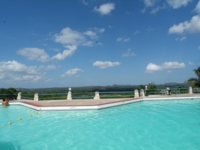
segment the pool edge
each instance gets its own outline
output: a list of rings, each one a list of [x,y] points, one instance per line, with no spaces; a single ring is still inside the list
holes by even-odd
[[[151,98],[147,97],[143,97],[141,98],[125,100],[121,100],[113,102],[106,102],[102,104],[90,105],[73,105],[65,106],[59,105],[61,106],[44,106],[37,104],[36,104],[29,102],[30,103],[24,102],[11,102],[10,105],[20,105],[39,111],[51,111],[68,110],[66,111],[73,110],[98,110],[102,109],[107,108],[124,105],[127,104],[138,102],[147,101],[166,100],[177,100],[192,99],[190,100],[196,99],[200,99],[200,97],[164,97],[166,98],[157,97]]]

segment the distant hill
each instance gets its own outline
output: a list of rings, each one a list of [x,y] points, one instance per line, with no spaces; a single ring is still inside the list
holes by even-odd
[[[101,86],[91,86],[75,87],[71,87],[72,89],[72,91],[81,92],[93,92],[97,91],[101,92],[118,91],[134,91],[134,89],[139,89],[139,85],[119,85],[113,84],[115,85]],[[69,87],[53,87],[49,88],[17,88],[16,87],[17,91],[23,92],[40,93],[55,93],[59,92],[60,93],[64,93],[68,92]],[[156,87],[159,88],[165,88],[170,87],[168,88],[182,87],[186,87],[188,86],[184,83],[169,82],[171,83],[157,84],[156,83]]]
[[[168,82],[170,83],[159,84],[161,85],[155,85],[158,87],[169,87],[173,88],[178,87],[188,87],[188,85],[184,83]]]

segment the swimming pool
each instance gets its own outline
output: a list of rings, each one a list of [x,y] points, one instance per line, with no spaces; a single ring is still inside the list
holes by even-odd
[[[178,149],[184,150],[200,149],[200,99],[192,100],[186,100],[149,101],[145,101],[106,109],[98,110],[76,111],[40,111],[37,115],[36,111],[22,106],[17,106],[13,105],[6,108],[0,108],[0,149],[17,150],[34,150],[38,149],[45,150],[58,150],[62,149],[79,150],[119,150],[142,149],[161,150]],[[11,125],[7,125],[8,121],[13,123]],[[22,118],[22,120],[18,122],[18,118]]]

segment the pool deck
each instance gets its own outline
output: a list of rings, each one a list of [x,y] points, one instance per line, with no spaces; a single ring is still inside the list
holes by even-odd
[[[136,98],[131,98],[111,99],[102,99],[98,100],[90,99],[86,99],[66,100],[50,100],[36,101],[21,99],[23,100],[16,100],[10,101],[10,105],[22,105],[39,111],[40,110],[95,110],[100,109],[117,106],[127,104],[141,101],[152,100],[158,100],[163,99],[161,100],[177,99],[200,98],[200,94],[178,94],[176,95],[152,95],[144,97]]]

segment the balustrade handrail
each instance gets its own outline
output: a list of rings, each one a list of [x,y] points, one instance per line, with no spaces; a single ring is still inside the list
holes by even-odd
[[[134,89],[131,92],[130,90],[126,91],[91,91],[87,92],[71,91],[71,90],[67,92],[49,93],[34,93],[36,94],[30,93],[23,93],[19,92],[17,96],[17,94],[10,94],[4,93],[0,94],[0,97],[7,96],[12,96],[12,98],[17,99],[29,99],[33,100],[38,101],[38,97],[40,100],[44,100],[63,99],[69,99],[67,100],[74,99],[83,99],[90,98],[94,99],[107,98],[129,98],[133,97],[139,93],[139,96],[145,96],[158,94],[159,95],[163,95],[190,93],[188,94],[195,93],[200,93],[200,88],[176,88],[172,87],[174,88],[159,88],[150,90]],[[71,98],[67,97],[69,96],[69,93]]]
[[[109,93],[133,93],[134,91],[135,90],[131,91],[117,91],[105,92],[98,92],[102,94]]]

